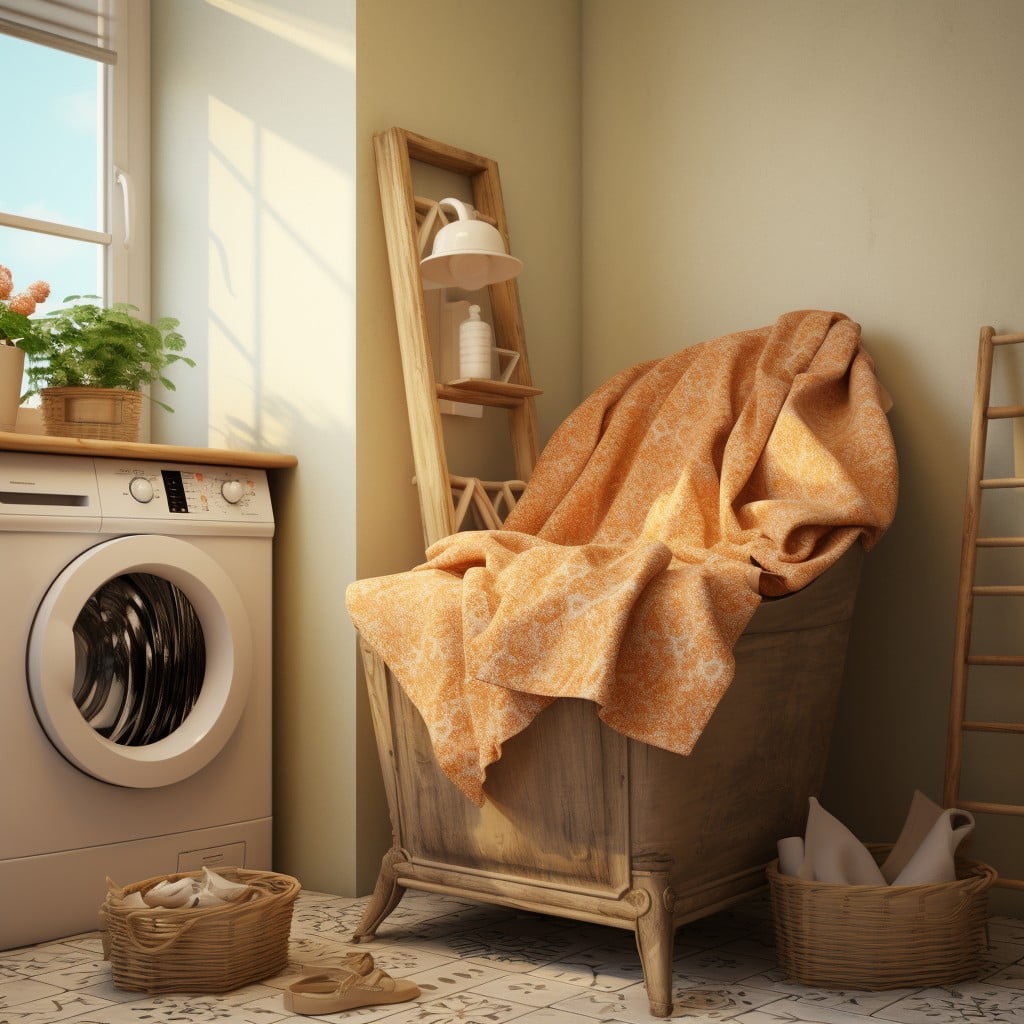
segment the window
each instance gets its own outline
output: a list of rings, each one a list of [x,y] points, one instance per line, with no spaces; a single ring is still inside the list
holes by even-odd
[[[0,262],[12,268],[17,290],[40,278],[51,283],[51,297],[45,308],[56,308],[68,294],[99,294],[106,302],[129,301],[148,312],[149,289],[148,178],[148,54],[149,0],[0,0],[0,62],[8,81],[18,81],[17,100],[8,104],[5,116],[6,157],[0,163]]]

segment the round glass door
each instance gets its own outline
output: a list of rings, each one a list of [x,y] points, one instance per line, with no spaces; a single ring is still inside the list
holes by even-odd
[[[73,700],[83,717],[96,732],[115,743],[134,746],[156,742],[172,734],[192,712],[202,689],[206,666],[205,643],[201,621],[185,594],[165,578],[149,573],[125,573],[103,584],[88,600],[73,625],[76,655]]]
[[[89,549],[68,565],[52,584],[38,610],[28,646],[29,689],[38,719],[51,742],[68,761],[92,776],[117,785],[145,788],[169,785],[195,774],[221,751],[239,722],[247,698],[251,663],[251,634],[243,603],[233,583],[214,560],[190,543],[158,535],[115,538]]]

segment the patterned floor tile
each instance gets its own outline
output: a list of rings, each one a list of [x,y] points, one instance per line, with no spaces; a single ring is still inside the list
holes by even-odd
[[[1024,992],[1024,964],[1017,964],[1006,965],[998,972],[988,976],[984,980],[986,984],[1009,988]]]
[[[731,982],[742,981],[764,973],[775,965],[773,960],[741,953],[731,953],[721,946],[678,958],[673,961],[673,969],[678,972],[714,981]]]
[[[112,1005],[109,1001],[80,992],[59,992],[36,999],[18,1003],[10,1009],[0,1013],[0,1020],[5,1024],[50,1024],[89,1014],[89,1020],[101,1020],[100,1016],[93,1017],[93,1014],[101,1014]]]
[[[504,975],[480,985],[473,986],[472,992],[494,998],[505,999],[538,1007],[547,1007],[560,1000],[579,994],[579,989],[574,986],[533,974]]]
[[[471,992],[462,991],[453,993],[435,1000],[420,1001],[386,1018],[389,1024],[500,1024],[520,1017],[531,1008],[526,1004],[488,997]]]
[[[967,1022],[983,1022],[987,1024],[1020,1024],[1024,1019],[1024,991],[1016,991],[986,983],[973,982],[955,986],[923,990],[910,995],[892,1004],[874,1015],[878,1019],[906,1024],[963,1024]]]
[[[33,977],[39,974],[52,972],[66,966],[71,966],[96,959],[95,954],[90,950],[62,942],[48,944],[20,949],[0,954],[0,979],[11,977]]]
[[[642,980],[643,975],[639,955],[635,949],[623,952],[617,949],[602,946],[580,951],[538,968],[531,973],[543,978],[593,990],[612,992],[626,988]]]
[[[798,997],[792,996],[762,1006],[733,1018],[734,1024],[864,1024],[865,1017],[840,1009],[803,1003]]]
[[[559,1001],[553,1005],[553,1009],[562,1010],[580,1015],[593,1017],[603,1021],[619,1021],[631,1024],[651,1024],[650,1006],[646,991],[642,985],[634,985],[615,991],[596,991],[582,992]]]
[[[673,1017],[689,1018],[699,1022],[731,1021],[741,1014],[775,1000],[778,995],[773,992],[760,990],[743,984],[718,986],[708,984],[700,979],[682,979],[683,984],[676,983],[673,988]]]
[[[475,989],[492,981],[509,978],[504,972],[496,968],[455,959],[440,967],[406,976],[408,980],[412,981],[420,987],[423,1000],[433,1000],[458,991]],[[517,980],[521,975],[513,975]]]
[[[598,1024],[599,1018],[579,1015],[562,1009],[556,1009],[548,1007],[534,1010],[521,1017],[515,1018],[515,1024]]]
[[[456,958],[439,954],[413,945],[401,946],[393,945],[374,949],[373,954],[375,965],[394,977],[405,977],[453,963]]]
[[[318,1018],[336,1024],[505,1024],[653,1024],[633,932],[409,890],[372,943],[351,944],[368,902],[303,891],[296,902],[289,954],[296,961],[352,950],[371,953],[379,966],[396,976],[414,979],[422,990],[416,1002],[366,1008]],[[768,903],[755,900],[678,929],[674,951],[673,1018],[703,1024],[863,1024],[1024,1024],[1024,922],[1006,917],[991,920],[982,981],[942,988],[867,993],[812,989],[789,982],[775,964]],[[257,983],[223,996],[146,995],[114,988],[98,932],[0,953],[0,1024],[301,1024],[312,1019],[287,1012],[281,988]]]
[[[64,990],[60,987],[39,982],[35,980],[17,979],[0,983],[0,1010],[6,1009],[46,997],[59,994]]]
[[[816,988],[805,986],[790,980],[776,967],[766,973],[747,979],[747,984],[763,990],[771,991],[776,995],[791,995],[810,1005],[824,1006],[845,1011],[860,1016],[869,1016],[912,993],[913,989],[901,989],[870,992],[866,991]]]

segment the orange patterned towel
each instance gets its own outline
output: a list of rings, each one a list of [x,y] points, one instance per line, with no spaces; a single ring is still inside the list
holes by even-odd
[[[896,458],[880,389],[856,324],[840,314],[812,311],[783,315],[772,327],[729,335],[626,370],[605,383],[562,424],[544,450],[524,496],[501,530],[457,533],[427,550],[428,562],[409,572],[353,583],[346,594],[351,617],[366,640],[381,654],[425,720],[441,768],[470,799],[482,803],[486,767],[500,757],[502,743],[523,729],[554,697],[567,696],[595,701],[606,724],[631,737],[682,754],[689,753],[733,676],[732,648],[764,595],[779,595],[801,588],[834,563],[859,535],[870,548],[893,519],[897,488]]]

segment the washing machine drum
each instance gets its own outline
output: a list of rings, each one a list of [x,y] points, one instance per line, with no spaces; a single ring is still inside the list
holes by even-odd
[[[106,783],[148,789],[170,785],[194,775],[222,751],[240,720],[248,695],[252,653],[250,628],[243,601],[230,578],[215,560],[189,542],[165,536],[127,536],[100,543],[72,561],[50,586],[36,614],[27,650],[30,697],[41,725],[57,750],[78,769]]]

